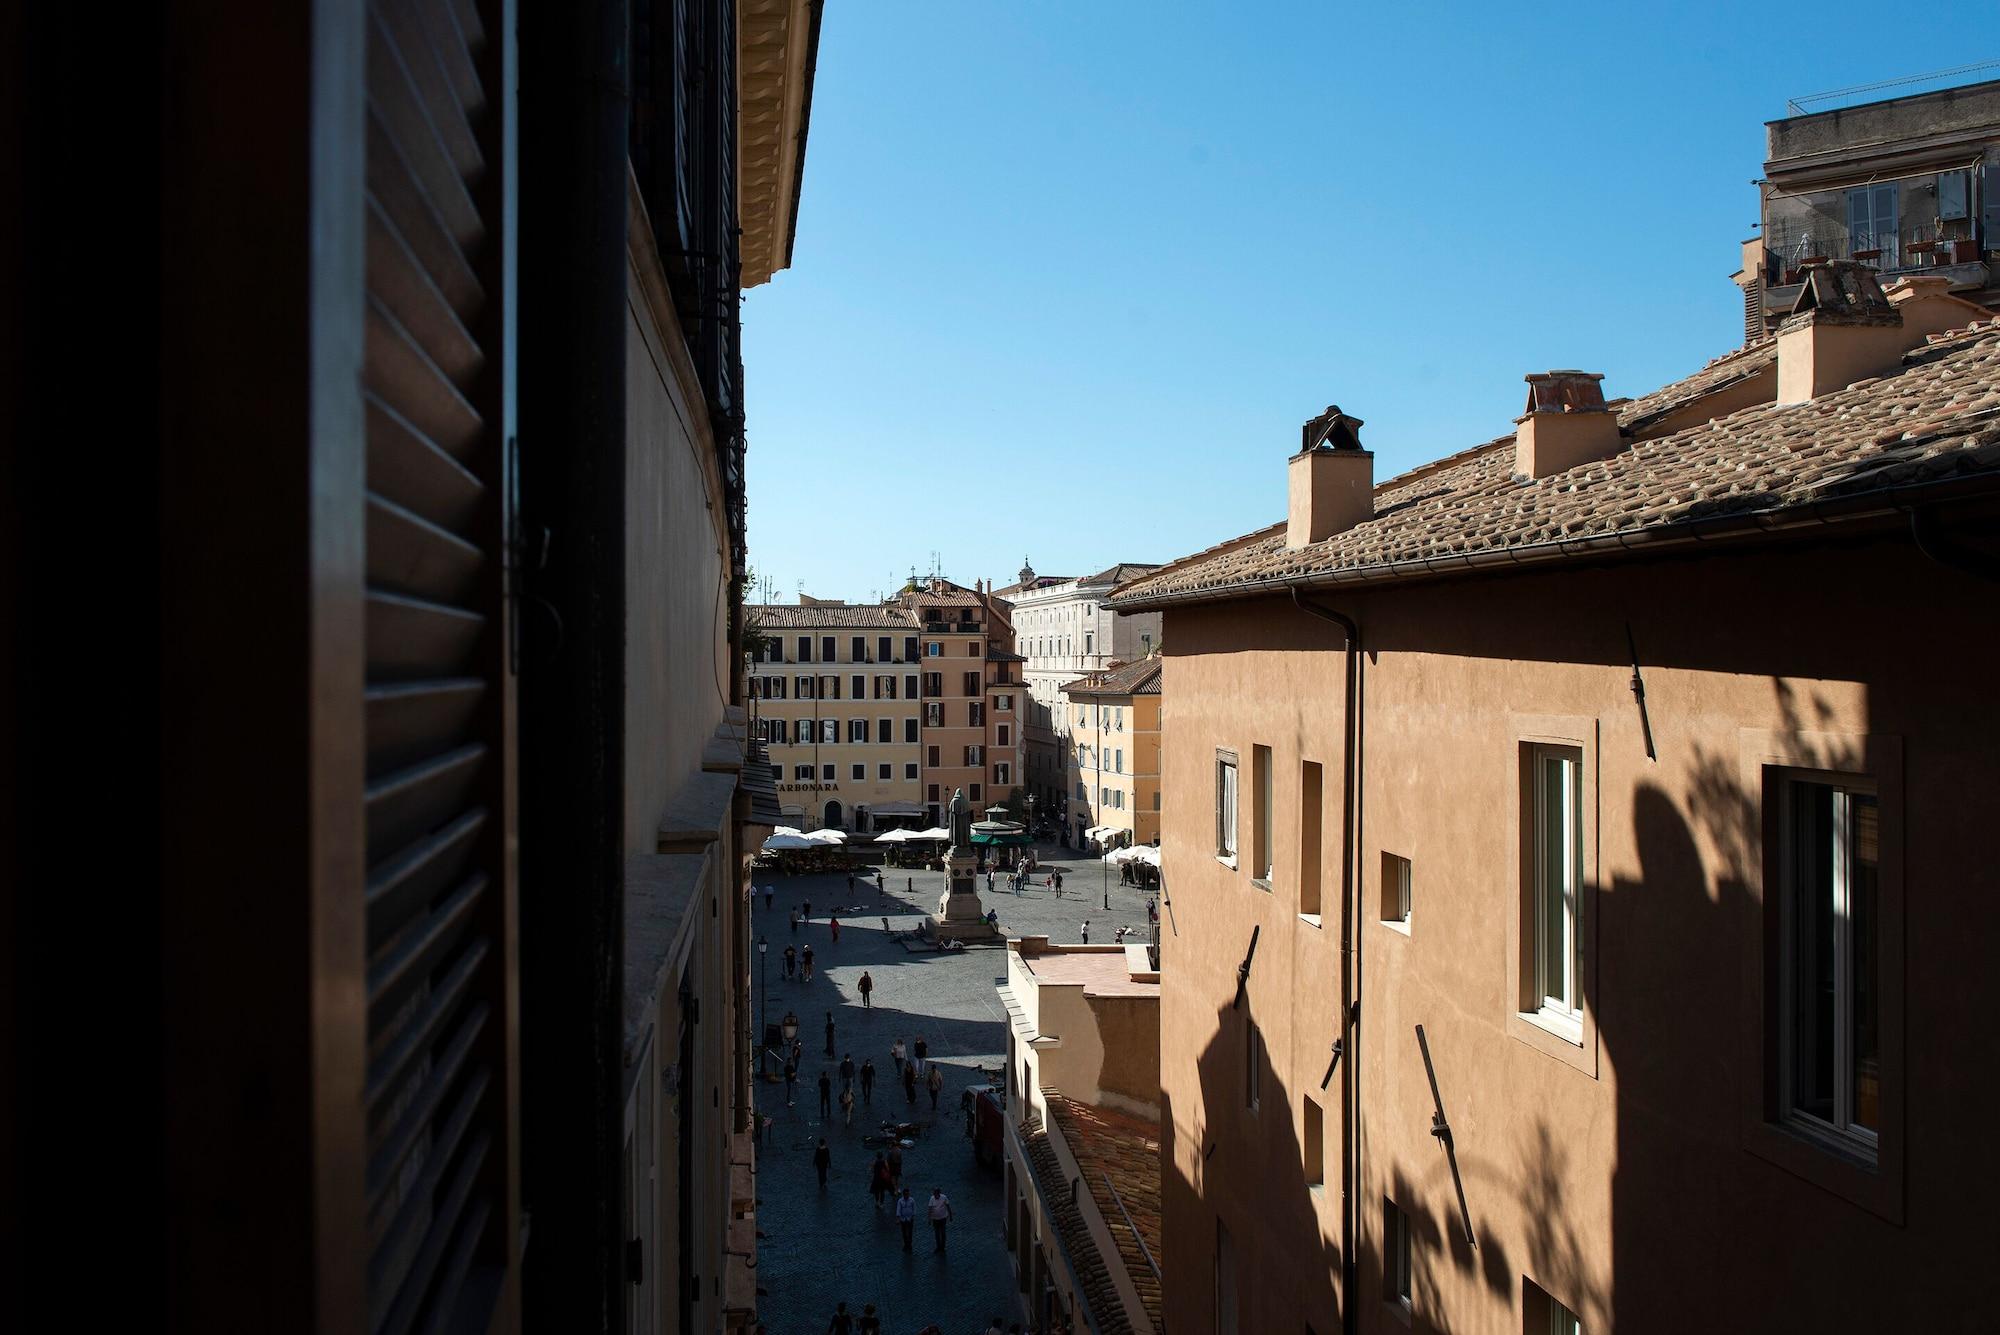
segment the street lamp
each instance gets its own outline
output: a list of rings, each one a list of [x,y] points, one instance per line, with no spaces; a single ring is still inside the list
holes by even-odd
[[[759,1051],[759,1075],[769,1077],[767,975],[768,938],[760,936],[757,947],[759,956],[760,993],[758,1047]]]
[[[780,1023],[781,1031],[784,1042],[789,1045],[795,1040],[799,1029],[799,1022],[796,1014],[788,1010]]]

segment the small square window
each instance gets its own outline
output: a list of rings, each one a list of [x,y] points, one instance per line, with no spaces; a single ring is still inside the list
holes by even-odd
[[[919,766],[915,763],[906,763],[904,767],[904,778],[907,780],[915,780],[919,778]]]
[[[883,763],[878,765],[878,780],[883,781],[890,781],[893,777],[893,765],[888,763]]]
[[[835,764],[827,763],[822,766],[822,782],[827,783],[837,782],[837,768]]]
[[[863,764],[855,764],[851,766],[851,779],[854,781],[865,781],[867,770],[865,763]]]

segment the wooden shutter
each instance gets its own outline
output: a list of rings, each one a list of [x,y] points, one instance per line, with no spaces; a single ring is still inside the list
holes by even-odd
[[[509,1265],[515,1193],[507,960],[512,956],[511,713],[503,552],[509,517],[505,318],[503,119],[505,5],[464,0],[379,0],[369,5],[367,50],[365,407],[367,411],[366,644],[368,1041],[366,1185],[370,1330],[382,1334],[486,1327]]]

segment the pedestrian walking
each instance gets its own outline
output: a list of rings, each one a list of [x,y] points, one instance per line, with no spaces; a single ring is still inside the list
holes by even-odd
[[[1156,900],[1149,897],[1147,904],[1147,911],[1149,923],[1157,924],[1158,918],[1158,905]]]
[[[837,945],[840,935],[840,925],[836,916],[829,919],[831,942]]]
[[[808,944],[804,947],[801,957],[802,975],[803,981],[810,982],[813,976],[814,966],[814,954],[812,945]]]
[[[872,1058],[865,1058],[860,1068],[859,1077],[863,1100],[872,1104],[872,1089],[875,1077],[875,1069],[872,1062]]]
[[[1054,874],[1055,886],[1059,897],[1065,881],[1065,873],[1058,869]]]
[[[870,973],[865,970],[858,981],[857,987],[863,1002],[864,1009],[871,1009],[871,996],[874,985]]]
[[[813,1162],[817,1174],[819,1187],[824,1190],[826,1186],[831,1159],[827,1139],[821,1136],[813,1156]]]
[[[844,1087],[852,1087],[856,1073],[856,1069],[850,1054],[844,1054],[839,1070]]]
[[[846,875],[846,879],[848,894],[851,900],[855,887],[855,875],[853,871],[849,870]]]
[[[792,979],[798,963],[798,954],[795,947],[787,945],[783,951],[782,960],[782,975],[785,980]]]
[[[792,1045],[791,1060],[794,1066],[802,1070],[803,1064],[803,1040],[795,1040]]]
[[[901,1234],[902,1250],[907,1253],[912,1251],[913,1233],[916,1210],[916,1204],[912,1198],[909,1189],[906,1187],[901,1189],[895,1204],[895,1211]]]
[[[891,1044],[890,1052],[898,1073],[900,1077],[905,1061],[905,1045],[902,1038],[898,1037]]]
[[[941,1187],[935,1187],[926,1207],[926,1213],[932,1225],[936,1241],[935,1251],[940,1254],[946,1251],[948,1225],[952,1217],[951,1203]]]
[[[1081,928],[1081,942],[1088,945],[1089,939],[1089,920],[1085,919],[1082,923]]]
[[[915,1063],[920,1074],[929,1054],[929,1048],[926,1040],[922,1035],[918,1035],[914,1044],[914,1051]]]
[[[887,1151],[887,1161],[892,1189],[901,1189],[903,1176],[903,1154],[900,1144],[892,1143]]]
[[[875,1156],[870,1171],[869,1191],[874,1200],[875,1207],[879,1212],[891,1191],[890,1175],[887,1164],[882,1154],[878,1152]]]
[[[848,1126],[852,1126],[852,1118],[855,1101],[855,1096],[851,1086],[842,1090],[839,1098],[844,1124]]]
[[[913,1105],[916,1097],[916,1068],[913,1062],[904,1065],[902,1072],[906,1102]]]
[[[986,873],[986,889],[988,893],[992,893],[994,886],[994,872],[989,868]]]
[[[825,1055],[831,1057],[835,1055],[835,1024],[830,1010],[827,1010],[824,1028],[825,1038]]]
[[[932,1109],[935,1114],[943,1085],[942,1068],[932,1063],[926,1082]]]
[[[823,1070],[818,1079],[818,1083],[820,1114],[824,1118],[830,1118],[832,1103],[832,1082],[828,1073]]]
[[[811,902],[808,900],[803,902],[801,917],[803,922],[809,922],[811,917]]]
[[[856,1328],[856,1335],[881,1335],[882,1325],[873,1303],[864,1304],[863,1311]]]
[[[775,891],[773,886],[767,884],[763,889],[766,908],[768,912],[773,906],[774,895]]]
[[[795,1062],[788,1058],[785,1063],[784,1070],[784,1077],[786,1089],[786,1107],[794,1106],[794,1086],[798,1072],[798,1068]]]
[[[906,892],[912,896],[914,895],[914,885],[913,876],[906,879]]]
[[[826,1335],[853,1335],[853,1318],[847,1311],[847,1304],[839,1301],[831,1318]]]

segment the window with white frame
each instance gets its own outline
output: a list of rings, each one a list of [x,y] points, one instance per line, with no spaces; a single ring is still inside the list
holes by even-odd
[[[1411,1304],[1410,1228],[1408,1215],[1392,1200],[1384,1197],[1384,1266],[1383,1285],[1385,1301],[1408,1314]]]
[[[995,763],[994,768],[994,781],[997,786],[1008,786],[1011,782],[1011,766],[1006,763]]]
[[[812,661],[812,652],[813,640],[811,636],[797,636],[797,662],[803,663]]]
[[[1879,962],[1879,804],[1873,785],[1857,777],[1786,777],[1779,785],[1778,912],[1779,947],[1779,1109],[1787,1125],[1870,1160],[1876,1154],[1882,1096]]]
[[[1216,764],[1216,855],[1234,865],[1237,850],[1238,766],[1236,753],[1228,751],[1218,751]]]
[[[860,700],[867,698],[867,677],[862,674],[853,674],[851,678],[851,699]]]
[[[877,720],[876,731],[876,740],[878,744],[892,744],[894,739],[894,720],[883,718]]]
[[[925,647],[925,656],[930,657],[937,657],[942,655],[942,646],[941,642],[926,642]]]
[[[1012,694],[999,694],[994,697],[994,706],[997,711],[1009,711],[1013,709],[1014,698]]]
[[[914,718],[907,718],[903,720],[904,743],[917,743],[920,739],[919,735],[920,725],[918,720]]]
[[[867,719],[850,719],[848,723],[848,743],[867,743],[869,739],[869,728]]]
[[[796,679],[796,698],[802,700],[814,698],[814,677],[807,675],[799,675]]]
[[[863,764],[855,764],[851,766],[851,779],[858,782],[866,780],[867,768],[864,762]]]
[[[888,763],[882,763],[878,765],[878,781],[890,781],[893,777],[893,765]]]
[[[1529,1009],[1566,1027],[1580,1025],[1582,1009],[1579,917],[1582,889],[1583,845],[1582,814],[1582,752],[1576,747],[1535,744],[1529,753],[1529,895],[1532,912],[1533,966]]]
[[[919,778],[919,768],[918,764],[912,762],[904,764],[904,773],[903,777],[907,780],[915,780]]]
[[[836,783],[837,768],[835,764],[827,763],[822,765],[822,783]]]
[[[814,777],[814,766],[807,764],[795,765],[794,774],[794,780],[798,782],[811,782]]]
[[[824,743],[839,743],[839,719],[829,719],[820,720],[820,740]]]

